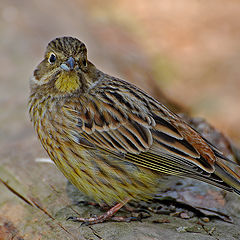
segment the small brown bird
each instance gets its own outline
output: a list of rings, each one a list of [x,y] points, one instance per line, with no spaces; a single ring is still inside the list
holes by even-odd
[[[87,58],[87,50],[85,44],[75,38],[67,37],[53,39],[48,45],[43,60],[36,68],[30,81],[31,94],[29,100],[29,111],[34,127],[45,150],[65,176],[69,180],[80,190],[97,201],[109,204],[118,204],[103,215],[87,219],[78,217],[76,220],[92,223],[102,222],[111,217],[127,202],[132,199],[147,199],[153,196],[159,185],[159,180],[165,175],[174,175],[194,178],[214,185],[226,190],[240,194],[240,176],[223,163],[229,160],[225,157],[212,145],[178,116],[170,111],[166,107],[137,87],[123,80],[107,75],[96,68]]]

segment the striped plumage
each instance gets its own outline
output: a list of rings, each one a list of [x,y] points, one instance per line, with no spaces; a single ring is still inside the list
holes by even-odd
[[[31,92],[29,103],[29,112],[40,141],[50,157],[67,178],[82,191],[99,202],[103,201],[109,204],[124,201],[124,199],[143,199],[151,197],[158,187],[159,181],[162,175],[176,175],[186,177],[190,177],[210,183],[229,191],[234,191],[240,194],[240,177],[223,163],[228,160],[213,146],[179,117],[146,93],[129,83],[101,72],[93,64],[87,60],[87,51],[85,45],[77,39],[69,37],[55,39],[49,43],[44,59],[35,70],[30,82]]]

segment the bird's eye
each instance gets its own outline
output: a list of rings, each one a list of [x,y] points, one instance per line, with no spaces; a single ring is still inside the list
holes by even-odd
[[[56,60],[56,55],[53,53],[52,52],[48,60],[50,64],[54,63]]]

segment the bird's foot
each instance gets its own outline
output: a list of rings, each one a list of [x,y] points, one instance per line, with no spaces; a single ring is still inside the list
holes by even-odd
[[[114,215],[128,200],[125,201],[117,204],[105,213],[103,215],[91,217],[90,218],[74,217],[70,217],[66,220],[70,220],[76,222],[83,222],[83,225],[91,225],[104,222],[111,219],[111,220],[119,222],[127,222],[139,220],[137,217],[128,217],[114,216]]]
[[[76,222],[82,222],[82,226],[87,226],[96,224],[105,222],[105,221],[109,220],[117,222],[127,222],[140,220],[136,217],[132,217],[114,216],[108,216],[106,212],[105,214],[98,216],[91,217],[89,218],[74,217],[70,217],[67,219]]]

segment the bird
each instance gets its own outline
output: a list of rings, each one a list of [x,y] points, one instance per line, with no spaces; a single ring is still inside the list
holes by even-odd
[[[30,82],[29,111],[30,117],[41,144],[52,160],[67,179],[81,191],[99,203],[105,203],[113,207],[103,215],[86,218],[75,218],[75,220],[92,224],[100,223],[111,219],[118,210],[131,200],[144,200],[151,199],[157,191],[162,178],[171,175],[196,179],[214,185],[223,189],[240,195],[240,175],[228,166],[229,159],[224,156],[220,151],[180,117],[141,89],[126,81],[109,75],[99,70],[87,57],[87,49],[84,43],[73,37],[65,36],[56,38],[48,43],[43,59],[33,72]]]

